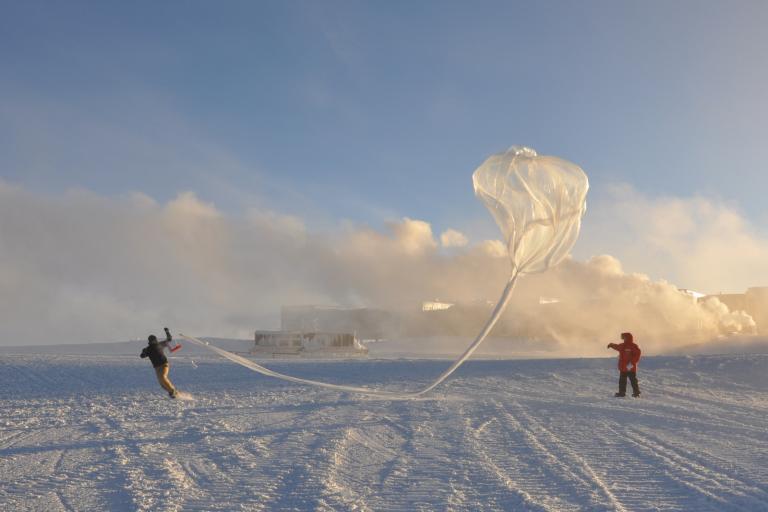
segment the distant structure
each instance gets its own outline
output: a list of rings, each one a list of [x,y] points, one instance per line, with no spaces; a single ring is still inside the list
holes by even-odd
[[[492,309],[494,304],[488,301],[477,300],[465,302],[436,300],[422,302],[420,311],[411,311],[401,317],[404,333],[412,337],[433,336],[472,336],[482,327],[483,323]]]
[[[712,295],[706,295],[699,300],[704,301],[711,298],[717,298],[720,302],[724,304],[732,311],[747,311],[747,304],[746,293],[720,293]]]
[[[257,356],[275,357],[294,356],[325,357],[361,357],[368,355],[368,349],[360,343],[353,334],[340,332],[300,332],[278,331],[255,331],[255,343],[250,353]]]
[[[426,312],[429,311],[437,311],[446,310],[451,308],[455,306],[456,303],[444,302],[437,299],[433,301],[426,301],[422,302],[422,311]]]
[[[490,301],[475,300],[466,302],[436,299],[410,305],[397,312],[368,308],[348,308],[318,305],[283,306],[281,310],[281,328],[283,333],[348,333],[362,342],[387,339],[392,337],[473,336],[482,328],[495,304]],[[556,297],[540,296],[528,307],[516,312],[514,318],[503,317],[494,329],[494,336],[527,339],[549,339],[552,335],[547,325],[559,318],[572,317],[575,305]],[[736,293],[708,295],[689,289],[679,289],[693,302],[700,302],[715,297],[733,311],[744,311],[753,318],[759,334],[768,334],[768,287],[750,287],[745,293]]]
[[[351,333],[361,340],[382,340],[393,324],[393,314],[382,310],[365,308],[345,308],[332,306],[312,305],[303,305],[301,306],[282,306],[281,311],[281,330],[297,332],[346,332]]]
[[[250,352],[254,356],[271,357],[297,356],[302,357],[359,357],[368,355],[368,349],[360,340],[368,341],[382,339],[384,331],[391,315],[385,311],[362,308],[352,309],[332,306],[310,305],[301,306],[282,306],[281,311],[281,331],[255,331],[253,348]]]
[[[747,311],[754,319],[758,327],[759,332],[762,334],[768,333],[768,286],[764,287],[753,287],[748,289],[746,293],[747,301]]]
[[[687,295],[691,298],[693,302],[697,302],[698,300],[703,298],[707,296],[706,295],[702,293],[692,290],[681,288],[683,289],[677,289],[681,292]]]
[[[751,287],[744,293],[737,293],[706,295],[698,299],[701,301],[711,298],[716,298],[728,307],[731,311],[743,311],[750,315],[755,321],[759,333],[762,334],[768,333],[768,286],[763,287]]]

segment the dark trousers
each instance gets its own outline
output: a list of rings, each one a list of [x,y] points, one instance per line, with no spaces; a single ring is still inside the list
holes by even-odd
[[[632,371],[626,371],[620,372],[619,385],[619,395],[626,395],[627,379],[628,377],[629,379],[633,390],[633,394],[638,395],[640,392],[638,381],[636,376],[636,372]]]

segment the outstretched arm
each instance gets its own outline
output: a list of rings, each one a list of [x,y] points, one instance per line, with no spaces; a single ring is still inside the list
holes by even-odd
[[[165,348],[169,348],[168,347],[172,339],[171,333],[167,327],[163,327],[166,334],[166,339],[160,342],[161,347]]]
[[[607,348],[613,349],[618,351],[620,350],[618,346],[618,344],[614,343],[609,343],[607,346]]]
[[[144,348],[141,353],[140,356],[141,358],[145,358],[148,357],[147,350],[147,348]]]
[[[174,352],[180,349],[182,345],[179,343],[172,344],[172,336],[168,328],[166,327],[164,328],[166,335],[166,339],[163,343],[164,347],[168,348],[170,352]]]

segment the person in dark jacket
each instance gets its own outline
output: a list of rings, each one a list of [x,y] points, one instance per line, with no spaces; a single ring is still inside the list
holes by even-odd
[[[640,397],[640,391],[638,381],[636,376],[637,366],[641,356],[641,351],[638,345],[634,343],[633,336],[630,332],[621,333],[622,344],[609,343],[607,348],[613,349],[619,351],[618,368],[620,373],[619,386],[619,391],[614,395],[617,397],[624,397],[626,393],[627,379],[629,378],[633,391],[632,397]]]
[[[166,340],[160,343],[154,334],[148,336],[148,346],[143,349],[140,355],[141,358],[149,358],[155,370],[158,381],[162,388],[166,390],[171,398],[176,398],[178,394],[177,390],[168,378],[169,368],[169,363],[164,351],[172,340],[172,337],[168,328],[164,328],[166,335]]]

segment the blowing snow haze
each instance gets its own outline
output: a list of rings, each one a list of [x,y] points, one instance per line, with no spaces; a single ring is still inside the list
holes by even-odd
[[[503,244],[496,239],[467,243],[468,236],[452,228],[437,236],[428,222],[406,218],[390,223],[385,231],[347,224],[330,233],[310,232],[302,219],[257,207],[234,216],[186,191],[164,205],[141,193],[113,199],[83,190],[74,190],[62,195],[40,194],[0,181],[0,342],[4,345],[125,340],[145,337],[147,331],[167,324],[205,335],[251,338],[254,328],[276,328],[281,304],[332,304],[351,307],[377,307],[401,312],[420,307],[422,300],[453,298],[469,302],[495,300],[509,275],[509,264]],[[631,257],[636,245],[627,244],[627,252],[568,260],[546,273],[523,277],[504,323],[525,322],[547,332],[562,354],[594,353],[619,332],[632,329],[652,353],[707,340],[722,334],[755,332],[755,321],[743,312],[732,311],[716,300],[697,303],[671,283],[624,271],[618,258]],[[739,243],[726,261],[734,268],[749,269],[739,287],[768,282],[765,266],[756,262],[768,260],[768,241],[754,234],[745,220],[726,206],[693,198],[694,208],[686,208],[684,199],[652,202],[625,188],[616,195],[616,204],[597,205],[593,210],[621,212],[609,221],[622,230],[631,225],[636,244],[656,239],[658,259],[685,264],[686,283],[697,281],[696,268],[707,269],[712,254],[706,250],[719,236]],[[583,230],[592,248],[628,233],[592,231],[591,222],[605,229],[605,223],[588,213]],[[679,234],[652,220],[673,208],[684,229]],[[540,314],[540,297],[557,297],[560,306],[544,319]],[[630,194],[646,203],[643,212],[619,208]],[[709,282],[711,272],[704,270],[700,281]],[[639,214],[652,222],[638,222]]]

